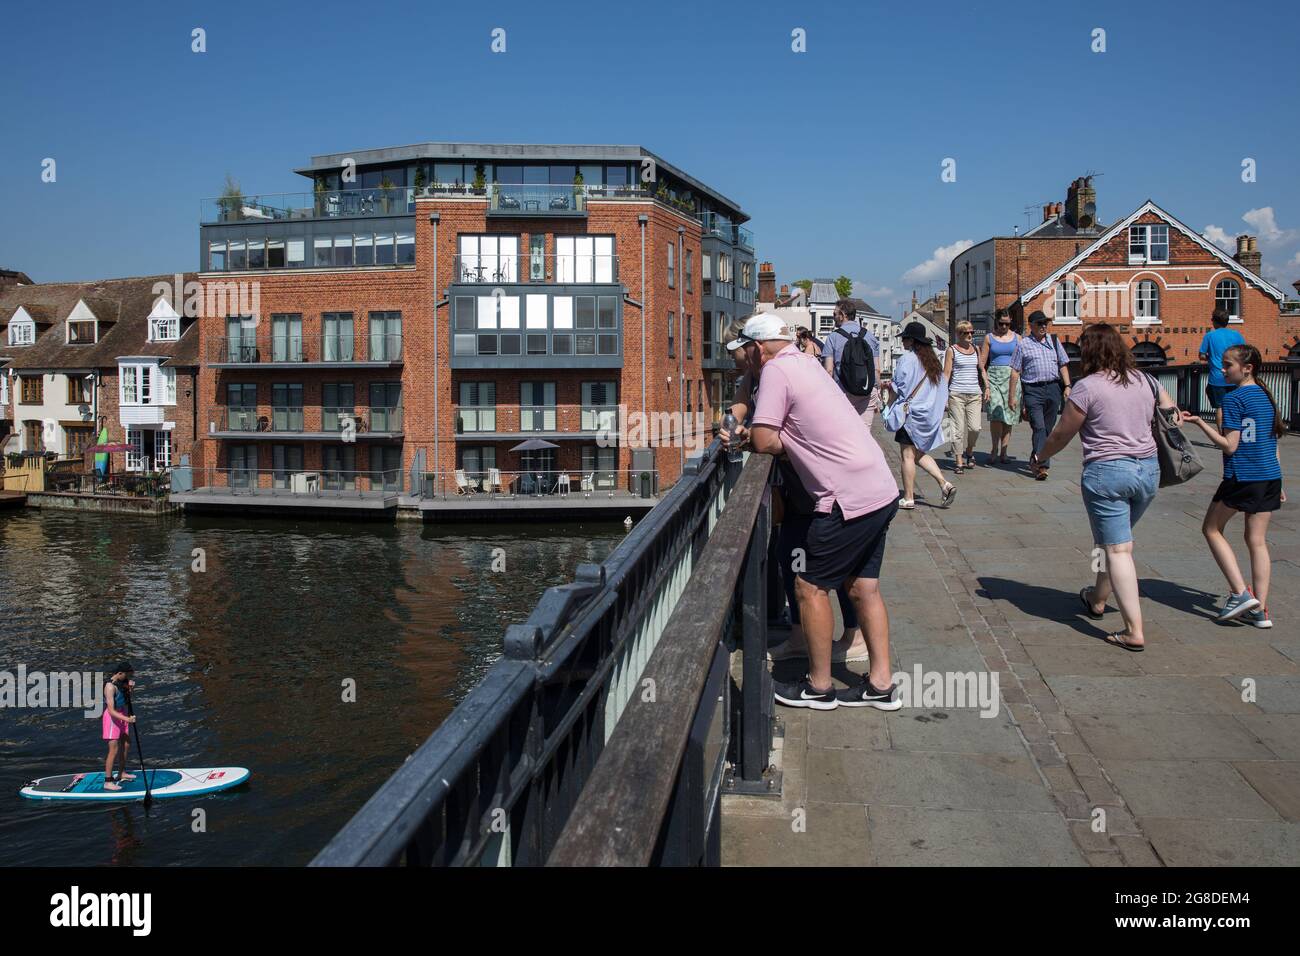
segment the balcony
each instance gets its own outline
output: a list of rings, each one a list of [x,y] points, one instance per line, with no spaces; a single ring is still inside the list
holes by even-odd
[[[201,200],[200,225],[242,222],[265,223],[297,220],[359,218],[408,215],[414,213],[415,189],[408,187],[395,187],[326,191],[266,194],[250,196],[234,195]]]
[[[587,213],[585,186],[571,184],[493,184],[487,189],[489,199],[488,216],[531,217],[585,217]]]
[[[309,441],[330,441],[394,440],[403,437],[403,410],[401,406],[372,406],[358,410],[336,406],[313,407],[293,406],[250,407],[245,406],[221,407],[209,430],[209,437],[243,442],[268,440],[284,442]]]
[[[619,405],[579,405],[569,404],[544,406],[460,406],[457,412],[457,439],[468,441],[543,437],[549,439],[582,439],[587,441],[607,437],[609,446],[616,444],[619,433]]]
[[[635,500],[650,502],[659,495],[659,473],[654,470],[584,470],[508,471],[490,469],[486,471],[459,470],[451,473],[424,473],[420,493],[422,510],[445,510],[451,504],[465,505],[495,503],[506,509],[513,504],[551,508],[601,504],[614,500],[626,503]]]
[[[402,337],[401,333],[341,334],[324,333],[299,335],[293,334],[254,333],[234,336],[223,336],[209,339],[207,349],[207,365],[214,368],[245,368],[250,366],[276,368],[333,368],[396,367],[402,364]]]
[[[401,470],[379,471],[332,470],[282,470],[223,468],[207,468],[194,470],[195,487],[188,492],[171,494],[172,502],[197,506],[247,506],[345,509],[364,510],[395,508],[404,487],[404,475]]]
[[[544,283],[561,285],[610,284],[619,283],[619,260],[617,255],[578,255],[510,254],[506,255],[457,255],[453,261],[452,284],[479,285],[535,284]]]

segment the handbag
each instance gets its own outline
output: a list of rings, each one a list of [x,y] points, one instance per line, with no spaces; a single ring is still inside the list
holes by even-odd
[[[1204,467],[1195,448],[1182,433],[1180,425],[1180,415],[1177,408],[1161,409],[1159,387],[1152,375],[1145,375],[1155,398],[1155,406],[1152,424],[1152,433],[1156,444],[1160,473],[1159,488],[1185,483],[1201,472]]]
[[[887,430],[895,432],[904,427],[910,408],[910,403],[926,380],[923,373],[920,380],[907,398],[902,400],[897,399],[886,408],[883,415]]]

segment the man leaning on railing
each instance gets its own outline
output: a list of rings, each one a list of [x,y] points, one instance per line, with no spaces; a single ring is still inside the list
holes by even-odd
[[[897,488],[883,453],[846,397],[816,359],[796,349],[793,335],[779,318],[768,313],[752,316],[727,349],[745,352],[744,364],[759,377],[750,435],[755,452],[789,456],[792,466],[816,504],[805,547],[805,564],[796,581],[796,594],[810,662],[809,672],[801,681],[774,684],[778,703],[828,711],[842,705],[895,711],[902,706],[891,679],[887,610],[878,583],[888,527],[898,509]],[[837,691],[831,676],[833,618],[828,591],[846,585],[866,637],[870,663],[867,677],[856,685]],[[727,434],[724,441],[742,437]]]

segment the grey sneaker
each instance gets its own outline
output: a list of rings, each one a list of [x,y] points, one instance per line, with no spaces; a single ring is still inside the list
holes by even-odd
[[[1238,595],[1229,595],[1224,606],[1217,616],[1217,621],[1221,623],[1234,620],[1251,610],[1259,606],[1259,601],[1248,590]]]
[[[1256,628],[1267,629],[1273,627],[1273,623],[1270,618],[1266,607],[1258,607],[1246,613],[1244,620]]]

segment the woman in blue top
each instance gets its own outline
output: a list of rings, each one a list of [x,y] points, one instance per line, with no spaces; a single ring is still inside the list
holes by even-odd
[[[981,346],[980,363],[985,372],[984,398],[987,403],[992,441],[989,463],[1008,461],[1008,449],[1013,426],[1020,418],[1018,396],[1016,401],[1012,401],[1011,388],[1011,361],[1020,337],[1012,330],[1010,317],[1002,310],[997,311],[995,321],[995,329],[985,337]]]
[[[1201,528],[1213,555],[1229,585],[1231,591],[1217,619],[1222,623],[1246,615],[1246,622],[1261,628],[1273,627],[1266,607],[1272,567],[1266,537],[1270,516],[1285,500],[1277,439],[1284,433],[1284,425],[1271,392],[1255,377],[1263,362],[1256,347],[1244,344],[1230,347],[1223,354],[1222,369],[1227,385],[1234,388],[1223,396],[1220,412],[1222,419],[1221,432],[1191,412],[1182,411],[1182,420],[1197,424],[1211,441],[1224,451],[1224,478],[1215,493]],[[1238,510],[1245,514],[1245,539],[1250,556],[1253,588],[1247,587],[1232,548],[1223,534],[1227,524]]]
[[[924,326],[918,322],[910,322],[903,330],[901,339],[904,351],[895,364],[891,381],[882,387],[893,393],[890,399],[897,407],[886,414],[886,425],[895,431],[895,439],[900,446],[904,490],[899,506],[908,510],[915,508],[914,493],[917,464],[938,482],[942,491],[942,507],[949,507],[956,494],[956,486],[945,480],[930,452],[943,444],[942,420],[947,406],[948,390],[938,358],[934,352]]]

